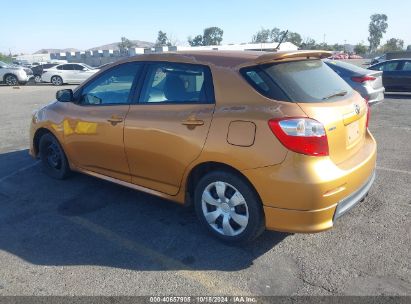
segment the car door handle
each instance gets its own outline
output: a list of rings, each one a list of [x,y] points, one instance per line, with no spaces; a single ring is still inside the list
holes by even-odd
[[[195,127],[196,126],[200,126],[204,125],[204,121],[203,120],[189,119],[187,120],[182,121],[182,124],[187,126],[191,126]]]
[[[114,126],[119,123],[122,122],[123,122],[124,118],[120,116],[114,115],[112,115],[111,118],[107,119],[107,121],[111,123]]]

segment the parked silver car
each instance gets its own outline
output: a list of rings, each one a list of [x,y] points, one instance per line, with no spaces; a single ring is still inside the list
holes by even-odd
[[[94,74],[99,71],[99,70],[82,63],[68,63],[66,64],[61,64],[44,70],[41,76],[41,80],[44,82],[49,82],[54,85],[59,86],[65,83],[74,84],[79,84],[81,83]]]
[[[366,99],[370,105],[378,103],[384,100],[385,89],[383,85],[382,78],[382,71],[374,71],[368,70],[346,62],[334,60],[329,60],[327,59],[323,61],[332,69],[342,78],[355,90],[360,93],[362,97]]]
[[[19,85],[19,84],[23,85],[27,83],[33,76],[33,72],[29,68],[25,68],[20,66],[13,66],[8,64],[1,61],[0,62],[0,83],[4,83],[11,86]]]

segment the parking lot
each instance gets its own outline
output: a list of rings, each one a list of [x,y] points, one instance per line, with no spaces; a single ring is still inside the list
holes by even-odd
[[[218,295],[411,295],[410,247],[411,235],[410,209],[411,203],[411,95],[387,95],[385,102],[372,108],[370,128],[378,143],[377,179],[366,200],[339,220],[332,230],[317,234],[290,234],[267,232],[254,243],[244,247],[228,247],[207,234],[200,226],[192,209],[182,207],[159,198],[79,174],[65,181],[53,180],[41,172],[41,165],[28,155],[29,138],[28,129],[32,111],[52,100],[58,88],[47,85],[13,88],[0,85],[0,295]]]

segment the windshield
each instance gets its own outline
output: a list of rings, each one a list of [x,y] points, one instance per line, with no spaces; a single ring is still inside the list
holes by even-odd
[[[251,84],[261,93],[272,99],[299,102],[319,102],[339,99],[352,93],[352,88],[329,67],[321,60],[315,59],[313,60],[305,60],[268,64],[245,69],[242,73]],[[283,98],[284,95],[289,98]]]
[[[93,70],[91,69],[95,69],[94,68],[86,64],[81,64],[87,68]]]

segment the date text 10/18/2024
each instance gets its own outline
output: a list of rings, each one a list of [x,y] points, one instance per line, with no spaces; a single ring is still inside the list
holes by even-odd
[[[150,303],[257,303],[257,299],[255,297],[243,296],[233,296],[229,297],[225,296],[197,296],[193,297],[189,296],[155,296],[149,298]]]

